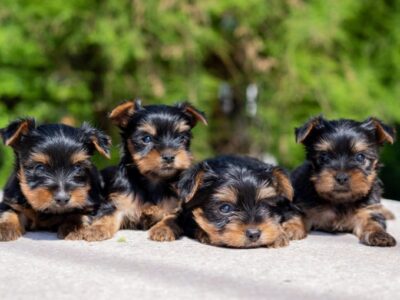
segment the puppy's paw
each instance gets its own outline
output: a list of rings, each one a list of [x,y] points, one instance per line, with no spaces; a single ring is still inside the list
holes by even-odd
[[[392,247],[396,245],[396,240],[388,233],[384,231],[377,231],[366,234],[365,234],[361,241],[362,242],[367,245],[371,246],[386,247]]]
[[[285,235],[287,234],[281,234],[275,241],[268,246],[270,248],[276,248],[285,247],[289,245],[289,238]]]
[[[109,230],[110,229],[105,226],[98,225],[94,225],[88,227],[83,230],[83,235],[85,240],[89,242],[106,240],[112,238],[114,234],[113,231]]]
[[[58,229],[57,236],[58,238],[68,240],[82,240],[84,239],[83,232],[82,228],[79,228],[75,226],[69,226],[67,225],[63,226],[63,225]]]
[[[159,224],[161,225],[156,225],[152,227],[149,231],[149,238],[154,241],[172,241],[176,240],[179,236],[180,235],[176,232],[170,227],[164,224]]]
[[[292,221],[287,222],[282,225],[283,229],[289,240],[300,240],[306,238],[307,234],[306,227],[305,229],[305,225],[301,220],[297,220],[293,222],[290,222]]]
[[[209,237],[207,233],[200,229],[198,229],[197,231],[196,229],[195,237],[198,241],[204,244],[210,244],[211,242]]]
[[[23,233],[19,225],[9,222],[3,222],[5,223],[0,223],[0,241],[11,241],[16,240],[20,237],[21,237]]]
[[[382,207],[381,212],[385,219],[388,220],[394,220],[395,218],[395,216],[393,212],[388,209],[384,207]]]

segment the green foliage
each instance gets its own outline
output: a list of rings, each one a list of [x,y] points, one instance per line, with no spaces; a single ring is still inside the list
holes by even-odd
[[[108,0],[66,1],[2,0],[0,6],[0,128],[17,116],[31,115],[43,122],[58,122],[64,118],[74,119],[77,125],[87,120],[111,133],[116,147],[118,143],[117,131],[106,119],[107,112],[121,100],[137,97],[142,98],[144,103],[172,103],[186,98],[205,111],[210,117],[210,125],[207,129],[199,125],[195,130],[194,151],[198,159],[220,152],[242,152],[258,155],[268,152],[274,154],[286,167],[293,167],[303,160],[303,149],[294,143],[293,130],[311,116],[321,113],[330,118],[343,117],[361,119],[374,115],[394,124],[400,122],[400,84],[400,2],[395,0],[376,1],[332,0],[217,0],[202,0],[186,1],[170,0],[124,1]],[[219,86],[225,82],[229,83],[233,91],[235,110],[229,114],[222,113],[218,98]],[[256,83],[259,88],[258,109],[255,118],[246,114],[245,89],[249,83]],[[12,152],[2,147],[0,151],[0,183],[4,183],[12,165]],[[399,163],[398,147],[384,153],[384,159],[392,164]],[[111,163],[96,157],[99,167],[118,162],[118,150],[115,146]]]

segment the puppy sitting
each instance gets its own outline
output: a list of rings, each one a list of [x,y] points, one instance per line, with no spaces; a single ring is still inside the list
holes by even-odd
[[[288,177],[282,169],[262,162],[254,158],[235,156],[219,156],[219,157],[201,162],[184,173],[178,185],[181,197],[185,203],[181,220],[182,226],[189,237],[195,238],[201,242],[214,245],[239,248],[268,247],[282,247],[288,245],[290,239],[303,239],[307,234],[301,218],[301,214],[292,204],[293,190]]]
[[[156,241],[171,241],[177,239],[180,234],[180,230],[176,223],[176,216],[182,207],[176,192],[176,183],[182,171],[190,167],[192,156],[189,150],[191,138],[191,130],[198,121],[207,124],[204,115],[186,102],[175,106],[158,105],[142,106],[139,101],[123,103],[115,108],[110,114],[110,119],[121,129],[122,145],[122,157],[118,168],[109,168],[103,171],[106,184],[106,193],[109,200],[116,208],[111,217],[107,216],[94,225],[103,228],[109,238],[120,228],[141,229],[145,230],[150,229],[149,238]]]
[[[27,119],[15,120],[5,128],[0,130],[1,136],[5,144],[12,147],[15,153],[15,170],[11,175],[4,189],[4,198],[0,205],[0,241],[6,241],[18,239],[27,230],[36,230],[40,229],[57,230],[59,238],[74,239],[80,239],[83,237],[78,234],[79,228],[90,223],[95,214],[102,214],[98,210],[102,200],[101,193],[101,181],[98,172],[89,159],[96,150],[105,156],[109,156],[110,139],[100,131],[85,124],[79,128],[75,128],[64,125],[43,125],[36,127],[34,119]]]
[[[295,190],[295,203],[300,206],[305,213],[305,220],[308,229],[313,229],[331,232],[351,232],[357,236],[362,243],[372,246],[393,246],[397,243],[394,238],[386,232],[386,226],[385,221],[394,217],[392,213],[383,207],[380,203],[382,191],[380,181],[377,176],[379,165],[378,149],[386,142],[393,144],[395,136],[394,130],[376,119],[371,118],[363,122],[358,122],[350,120],[340,120],[328,121],[321,117],[315,117],[300,128],[296,128],[296,141],[305,145],[307,161],[292,173],[292,180]]]

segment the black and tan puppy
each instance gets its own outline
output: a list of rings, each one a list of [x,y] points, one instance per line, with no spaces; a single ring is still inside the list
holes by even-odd
[[[392,213],[380,205],[382,190],[377,174],[379,167],[379,159],[378,150],[386,142],[393,144],[395,137],[394,130],[377,119],[371,118],[363,122],[358,122],[351,120],[339,120],[329,121],[321,117],[315,117],[301,127],[296,129],[296,141],[305,145],[307,161],[292,173],[292,180],[295,190],[295,202],[305,213],[305,221],[307,228],[331,232],[350,232],[356,235],[362,243],[372,246],[393,246],[397,243],[394,238],[386,232],[386,220],[394,217]]]
[[[115,168],[108,168],[102,172],[106,182],[106,192],[109,202],[115,206],[115,211],[111,214],[107,215],[94,225],[106,233],[109,238],[120,228],[149,230],[149,238],[156,241],[169,241],[177,239],[181,232],[176,223],[176,217],[181,208],[181,204],[176,191],[176,184],[182,171],[190,167],[192,160],[192,156],[190,152],[191,130],[199,120],[206,125],[206,120],[203,114],[187,103],[182,103],[175,106],[159,105],[142,106],[138,100],[133,102],[126,102],[116,107],[110,114],[110,119],[120,128],[122,141],[122,156],[119,166]]]
[[[301,218],[301,213],[291,202],[293,195],[293,190],[288,176],[281,168],[270,165],[253,158],[237,156],[221,156],[201,162],[184,172],[178,186],[181,197],[185,204],[180,220],[186,234],[190,237],[195,238],[201,242],[218,246],[241,248],[266,247],[279,247],[288,246],[289,240],[300,239],[306,237],[306,230]]]
[[[90,224],[94,217],[103,214],[98,209],[102,201],[101,190],[101,180],[98,172],[90,160],[95,150],[108,157],[109,153],[110,139],[100,131],[85,124],[79,128],[56,124],[52,125],[43,125],[36,127],[33,119],[28,118],[14,121],[5,128],[0,130],[1,137],[6,145],[13,148],[15,155],[15,168],[4,189],[4,198],[0,205],[0,241],[6,241],[18,239],[27,230],[57,230],[59,238],[74,239],[82,239],[79,230],[83,227]],[[103,210],[108,206],[103,205]]]

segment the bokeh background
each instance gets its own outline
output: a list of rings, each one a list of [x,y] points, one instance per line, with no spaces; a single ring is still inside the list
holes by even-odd
[[[44,1],[0,0],[0,128],[18,116],[35,116],[39,122],[64,122],[80,125],[84,119],[112,134],[114,142],[113,157],[110,162],[97,157],[96,162],[101,167],[118,162],[118,132],[107,119],[107,114],[113,106],[125,99],[140,98],[145,104],[160,103],[172,104],[180,100],[188,100],[207,113],[210,125],[206,127],[199,125],[195,130],[193,150],[198,160],[219,153],[239,152],[276,160],[289,169],[301,163],[304,156],[302,147],[294,142],[294,128],[304,122],[311,116],[322,113],[329,118],[345,117],[363,120],[372,114],[399,128],[400,119],[400,1],[396,0],[194,0],[190,1],[168,0],[58,0]],[[382,177],[386,186],[386,197],[400,199],[400,143],[384,148]],[[0,146],[0,184],[4,184],[13,164],[12,150]]]

